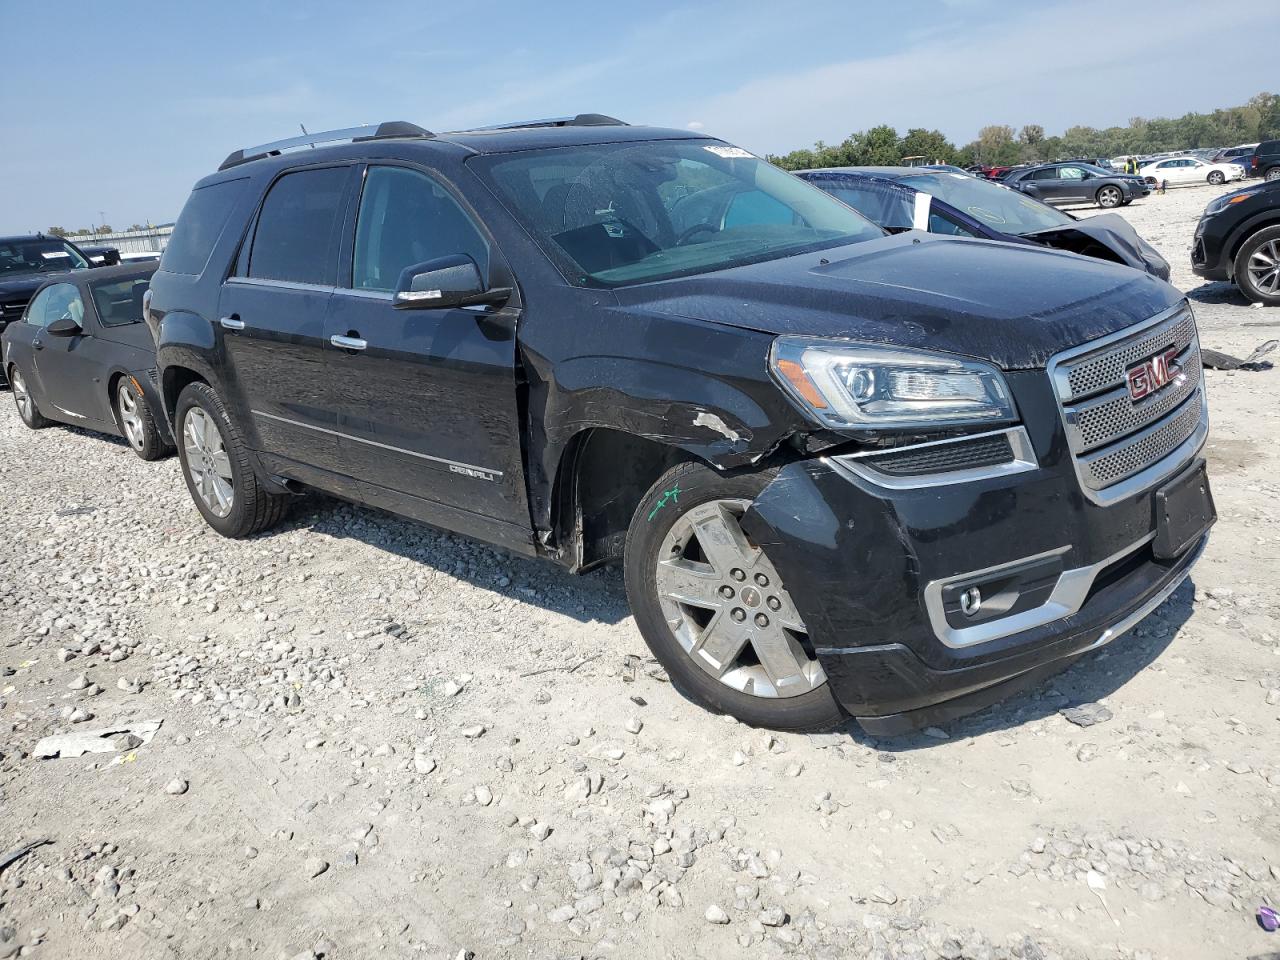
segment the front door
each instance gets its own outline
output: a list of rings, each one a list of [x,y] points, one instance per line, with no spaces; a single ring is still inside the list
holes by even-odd
[[[516,307],[396,310],[391,295],[403,268],[447,255],[466,254],[474,259],[484,277],[492,276],[498,256],[473,220],[440,177],[406,165],[370,165],[365,172],[359,204],[350,221],[339,286],[330,303],[326,334],[339,339],[329,347],[331,376],[341,396],[339,429],[341,453],[352,475],[370,486],[363,498],[430,519],[430,509],[415,510],[408,497],[443,506],[451,525],[466,526],[458,511],[528,528],[529,517],[524,486],[516,376]]]
[[[101,381],[99,365],[93,356],[93,336],[98,328],[87,315],[79,288],[73,283],[60,283],[48,288],[44,311],[44,329],[40,332],[34,358],[37,374],[47,402],[53,409],[50,415],[88,425],[98,425],[111,422],[112,417],[106,402],[107,388]],[[54,336],[46,329],[49,324],[63,318],[74,320],[81,328],[81,333],[71,336]]]
[[[1071,203],[1084,201],[1090,192],[1089,186],[1086,182],[1086,172],[1083,168],[1076,166],[1064,166],[1058,168],[1059,184],[1059,195],[1061,202]]]
[[[224,284],[220,295],[218,332],[228,367],[225,383],[242,422],[251,424],[253,443],[274,473],[323,487],[335,487],[321,471],[342,474],[337,438],[336,400],[326,363],[328,348],[324,327],[335,280],[340,224],[352,169],[351,165],[312,167],[284,174],[269,188],[233,275]]]

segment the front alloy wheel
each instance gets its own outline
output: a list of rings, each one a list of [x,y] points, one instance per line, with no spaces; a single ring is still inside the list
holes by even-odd
[[[807,731],[827,729],[844,721],[846,714],[833,693],[797,603],[764,548],[752,538],[747,521],[751,505],[776,475],[773,471],[725,476],[700,463],[683,463],[665,472],[641,499],[631,521],[624,550],[624,575],[628,597],[637,625],[653,653],[682,694],[712,711],[727,713],[748,724],[782,730]]]
[[[15,365],[9,370],[9,376],[11,388],[19,415],[25,425],[32,429],[38,429],[49,425],[51,421],[44,417],[40,411],[20,369]]]
[[[827,681],[822,667],[806,650],[807,630],[779,576],[761,549],[751,544],[739,523],[749,504],[747,500],[713,500],[682,514],[667,534],[656,563],[655,578],[659,601],[676,640],[698,667],[731,689],[762,698],[791,697],[812,691]]]
[[[1113,208],[1121,205],[1123,198],[1123,193],[1118,187],[1112,186],[1104,186],[1098,191],[1096,199],[1099,206],[1105,208]]]
[[[228,516],[234,505],[235,492],[231,465],[220,433],[212,418],[201,407],[192,407],[186,411],[182,429],[186,465],[190,475],[193,487],[210,513],[219,518]]]

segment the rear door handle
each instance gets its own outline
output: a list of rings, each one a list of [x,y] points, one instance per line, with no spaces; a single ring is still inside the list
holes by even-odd
[[[339,335],[335,335],[330,338],[331,344],[342,349],[359,351],[367,348],[367,341],[359,338]]]
[[[243,330],[246,325],[235,313],[231,315],[220,318],[220,323],[223,328],[231,330]]]

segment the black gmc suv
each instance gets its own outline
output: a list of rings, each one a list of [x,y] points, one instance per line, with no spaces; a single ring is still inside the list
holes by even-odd
[[[735,146],[687,132],[632,127],[596,114],[438,136],[400,121],[238,150],[193,190],[152,283],[147,315],[157,342],[162,389],[194,503],[212,527],[230,537],[248,536],[279,521],[291,493],[315,487],[582,571],[619,558],[637,625],[677,686],[694,700],[752,723],[788,729],[820,729],[851,713],[870,731],[889,734],[974,710],[1115,638],[1165,599],[1189,573],[1215,516],[1199,451],[1208,430],[1194,317],[1170,285],[1132,269],[1045,249],[883,231],[843,204]]]

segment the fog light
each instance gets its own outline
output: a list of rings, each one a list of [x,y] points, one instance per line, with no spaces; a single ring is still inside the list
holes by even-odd
[[[981,590],[977,587],[970,587],[963,592],[960,597],[960,604],[961,610],[966,617],[973,617],[980,611],[982,604],[982,597]]]

